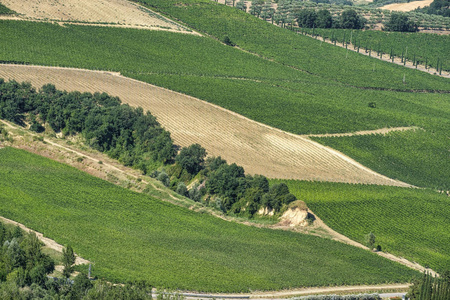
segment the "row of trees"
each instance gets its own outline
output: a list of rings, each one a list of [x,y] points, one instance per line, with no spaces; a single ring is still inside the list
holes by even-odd
[[[363,16],[359,14],[353,9],[347,9],[341,12],[340,16],[333,17],[330,11],[326,9],[314,10],[316,9],[303,9],[299,6],[295,6],[296,2],[288,1],[279,2],[277,11],[273,8],[272,1],[254,1],[248,12],[264,20],[270,20],[274,23],[284,26],[286,25],[297,26],[305,28],[332,28],[355,29],[362,29],[366,25],[367,21]],[[393,12],[390,17],[389,21],[385,23],[384,30],[389,31],[414,32],[418,30],[418,25],[408,18],[405,14]],[[236,3],[236,8],[247,11],[246,1],[240,1]],[[446,2],[448,12],[448,0],[438,0],[440,8],[445,7],[445,3],[440,3],[439,1]]]
[[[334,19],[329,11],[325,9],[319,10],[318,11],[311,9],[302,9],[295,12],[297,23],[299,27],[314,28],[332,28],[355,29],[362,29],[366,23],[366,19],[357,13],[355,10],[351,9],[344,10],[340,15],[338,19]]]
[[[196,201],[202,201],[206,204],[221,210],[226,213],[249,217],[253,217],[260,208],[266,208],[275,212],[279,212],[290,203],[296,200],[296,197],[290,193],[288,188],[285,183],[276,184],[270,187],[268,179],[261,175],[246,175],[244,169],[234,163],[230,164],[220,157],[210,157],[206,158],[206,150],[197,144],[182,148],[180,152],[175,159],[176,163],[172,166],[168,167],[166,171],[156,172],[152,175],[180,194],[188,197]],[[189,190],[186,185],[192,178],[196,179],[197,183],[191,185]]]
[[[418,31],[418,24],[408,18],[405,14],[392,12],[389,20],[384,26],[383,30],[389,31],[406,32],[414,32]]]
[[[296,22],[299,27],[316,28],[339,28],[358,29],[363,28],[366,22],[365,18],[357,14],[355,10],[351,9],[347,9],[340,14],[338,18],[333,18],[329,10],[324,9],[317,11],[313,9],[302,9],[298,1],[276,1],[278,5],[277,9],[273,8],[272,1],[257,0],[253,2],[249,10],[245,1],[240,1],[236,2],[236,8],[244,11],[248,10],[250,14],[254,15],[266,21],[270,21],[282,26],[293,26]],[[229,2],[229,4],[234,6],[234,0],[233,3]]]
[[[44,124],[56,132],[61,132],[65,135],[81,134],[88,145],[95,149],[106,153],[111,157],[117,159],[127,166],[133,166],[140,169],[145,173],[154,166],[154,162],[167,163],[173,161],[176,151],[169,132],[162,128],[155,118],[149,112],[145,113],[142,108],[133,108],[126,104],[122,104],[118,98],[109,96],[105,93],[95,93],[65,92],[57,90],[53,84],[44,85],[38,93],[29,83],[18,83],[14,81],[6,82],[0,78],[0,117],[24,126],[27,116],[31,124],[30,129],[39,132],[45,130]]]
[[[412,300],[445,300],[450,299],[450,272],[445,270],[440,277],[433,277],[430,275],[425,273],[422,278],[414,281],[406,297]]]
[[[268,208],[277,212],[295,199],[285,184],[279,184],[269,188],[268,180],[263,176],[246,176],[243,168],[234,164],[229,165],[219,157],[206,158],[206,150],[197,144],[182,148],[178,153],[178,147],[174,145],[169,132],[163,129],[150,112],[144,113],[143,108],[133,108],[120,102],[118,98],[98,93],[63,92],[56,89],[54,85],[44,85],[38,92],[28,83],[6,82],[0,78],[0,118],[9,120],[24,125],[26,121],[30,123],[30,130],[42,131],[49,127],[56,132],[61,132],[66,135],[81,134],[86,144],[95,149],[105,153],[126,165],[140,169],[144,174],[153,170],[152,176],[179,193],[196,201],[203,200],[227,213],[241,214],[252,217],[260,207]],[[187,186],[196,177],[199,184],[195,184],[188,190]],[[155,171],[163,165],[165,170]]]

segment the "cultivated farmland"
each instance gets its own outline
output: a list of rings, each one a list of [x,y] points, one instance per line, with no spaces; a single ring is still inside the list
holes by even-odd
[[[376,235],[376,245],[380,245],[383,251],[386,251],[430,267],[437,272],[441,272],[450,268],[450,255],[448,248],[450,237],[449,227],[450,223],[449,219],[450,213],[449,199],[446,195],[427,190],[408,189],[391,187],[311,182],[285,181],[288,185],[290,190],[300,199],[304,200],[313,211],[333,229],[365,245],[366,241],[365,237],[370,231]]]
[[[94,275],[113,281],[148,280],[150,284],[160,287],[204,291],[232,291],[265,290],[304,286],[382,283],[387,282],[404,282],[419,273],[364,250],[326,239],[289,232],[257,228],[224,221],[206,214],[202,215],[113,185],[72,168],[21,150],[6,148],[0,150],[0,175],[2,179],[0,183],[0,215],[24,224],[63,244],[71,243],[76,253],[94,263]]]
[[[175,142],[183,146],[198,143],[205,147],[210,155],[221,156],[229,161],[243,166],[247,172],[275,178],[314,180],[380,184],[404,186],[408,185],[382,176],[371,171],[329,148],[324,147],[308,139],[268,127],[221,108],[188,96],[120,76],[113,73],[57,68],[52,68],[28,66],[0,65],[0,78],[10,78],[19,81],[28,81],[38,87],[50,82],[60,89],[86,91],[92,92],[101,91],[121,98],[123,102],[149,110],[166,129],[170,131]]]
[[[131,27],[158,30],[180,31],[186,33],[192,33],[193,32],[180,25],[152,11],[132,2],[124,0],[86,0],[82,1],[76,0],[23,0],[19,1],[13,0],[2,0],[1,2],[7,7],[15,11],[24,19],[43,21],[53,21],[74,22],[88,24],[101,24],[111,26]]]

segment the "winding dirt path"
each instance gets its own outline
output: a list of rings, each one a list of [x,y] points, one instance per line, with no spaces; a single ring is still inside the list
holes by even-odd
[[[6,218],[0,216],[0,220],[5,223],[15,225],[13,226],[18,226],[23,230],[28,233],[35,233],[39,240],[43,242],[45,246],[58,252],[62,253],[64,247],[53,240],[43,236],[43,234],[33,230],[27,227],[22,224]],[[85,264],[89,264],[90,263],[88,260],[84,259],[79,256],[75,254],[76,258],[75,265]]]
[[[262,227],[267,227],[273,229],[277,229],[300,232],[330,239],[369,251],[369,248],[335,231],[328,226],[317,216],[313,212],[309,211],[315,218],[314,225],[305,227],[276,224],[274,225],[264,225],[255,223],[248,221],[242,221],[235,218],[216,213],[215,211],[201,207],[190,205],[171,194],[170,190],[157,187],[154,183],[149,180],[147,181],[140,176],[136,174],[136,170],[123,166],[113,160],[109,163],[106,155],[98,153],[94,154],[84,151],[75,149],[60,144],[65,141],[54,138],[53,140],[46,138],[42,147],[48,148],[52,146],[69,153],[75,154],[77,157],[81,157],[96,162],[102,161],[102,168],[101,172],[93,172],[85,167],[90,165],[84,161],[84,163],[76,162],[75,159],[62,161],[55,158],[55,153],[45,155],[52,159],[67,163],[83,171],[85,171],[95,176],[106,180],[111,170],[116,171],[116,176],[119,172],[126,178],[132,178],[136,180],[133,184],[137,184],[137,179],[140,178],[139,184],[149,185],[157,190],[169,195],[169,198],[156,195],[151,196],[163,201],[168,201],[173,204],[183,206],[195,211],[203,211],[226,221],[234,222],[249,226]],[[427,271],[434,276],[439,276],[436,272],[419,264],[397,256],[384,252],[375,252],[379,255],[413,269],[423,272]],[[26,142],[19,146],[16,140],[15,145],[22,149],[29,150],[41,155],[42,148],[36,151],[36,148],[22,147],[25,145],[29,146],[30,142]],[[47,239],[51,248],[61,252],[63,247],[51,240]],[[0,122],[12,129],[19,130],[18,126],[2,120]],[[33,136],[41,136],[28,130],[26,134]],[[38,237],[45,238],[39,232]],[[80,258],[83,263],[89,262]],[[5,219],[16,224],[20,224],[13,221]],[[23,136],[16,136],[16,138],[23,138]],[[136,191],[142,192],[142,188]],[[39,143],[35,141],[32,143]],[[118,182],[112,182],[118,184]]]
[[[391,132],[405,131],[412,130],[417,130],[421,128],[414,126],[410,127],[401,127],[383,128],[375,130],[360,131],[347,133],[324,134],[314,134],[304,135],[302,136],[309,137],[337,137],[354,136],[367,135],[376,134],[380,134],[385,135]]]
[[[309,180],[386,185],[412,187],[408,184],[388,178],[369,169],[334,149],[324,146],[305,137],[289,133],[254,121],[218,106],[192,97],[122,76],[116,73],[68,68],[21,65],[0,65],[0,78],[31,82],[36,88],[48,83],[54,83],[58,89],[70,91],[93,92],[106,92],[111,95],[120,97],[123,102],[149,110],[171,134],[176,144],[186,146],[197,143],[203,146],[211,156],[221,156],[229,162],[241,165],[250,174],[261,174],[271,178]]]

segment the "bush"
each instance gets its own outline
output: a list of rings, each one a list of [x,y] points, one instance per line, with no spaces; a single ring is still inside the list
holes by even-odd
[[[228,38],[230,37],[226,35],[226,36],[223,37],[222,40],[223,43],[229,46],[233,46],[233,48],[236,44],[230,40],[232,39]]]
[[[158,174],[160,175],[157,175],[157,180],[161,182],[166,186],[169,186],[170,184],[170,179],[168,175],[165,171],[163,171]]]
[[[361,29],[365,26],[366,21],[363,17],[359,16],[355,10],[351,9],[346,9],[348,10],[343,11],[340,17],[340,24],[341,28],[348,29]]]
[[[186,185],[182,182],[179,182],[177,186],[176,191],[177,193],[183,196],[186,196],[187,194],[187,189]]]

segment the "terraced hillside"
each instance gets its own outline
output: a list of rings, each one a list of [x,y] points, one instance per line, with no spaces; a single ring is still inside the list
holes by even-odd
[[[198,143],[205,147],[210,155],[221,156],[244,167],[246,171],[252,174],[260,174],[270,177],[290,179],[315,180],[378,184],[404,186],[408,185],[377,174],[330,148],[324,147],[305,138],[278,130],[250,120],[230,111],[197,99],[111,73],[59,68],[11,65],[0,65],[0,78],[12,78],[18,81],[28,81],[38,87],[50,82],[60,89],[71,91],[105,92],[120,97],[124,103],[142,107],[152,112],[163,126],[172,133],[175,142],[183,146]]]

